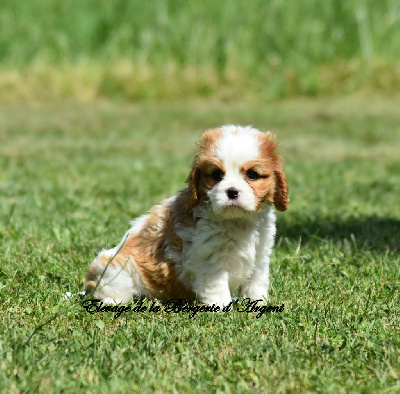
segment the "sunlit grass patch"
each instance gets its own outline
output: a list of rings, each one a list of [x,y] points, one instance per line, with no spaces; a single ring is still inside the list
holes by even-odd
[[[121,60],[110,63],[93,62],[69,63],[60,65],[43,63],[16,69],[10,68],[3,68],[0,73],[0,102],[5,103],[28,103],[35,104],[66,101],[91,102],[106,99],[133,102],[157,100],[161,101],[178,100],[187,98],[196,99],[213,98],[229,102],[240,100],[266,100],[270,101],[290,97],[334,96],[356,92],[395,95],[400,85],[400,69],[396,64],[380,62],[367,66],[358,61],[348,62],[336,61],[331,64],[303,69],[291,65],[276,69],[267,67],[254,73],[248,73],[239,69],[227,69],[222,78],[213,67],[190,65],[181,68],[171,61],[161,67],[145,63],[136,63],[129,60]]]

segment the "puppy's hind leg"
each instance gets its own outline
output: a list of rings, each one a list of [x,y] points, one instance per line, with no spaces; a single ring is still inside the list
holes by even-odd
[[[102,251],[91,264],[85,282],[86,295],[93,292],[92,297],[108,303],[128,302],[135,294],[135,290],[131,271],[135,270],[134,263],[130,257],[127,258],[119,254],[113,255],[114,249]]]

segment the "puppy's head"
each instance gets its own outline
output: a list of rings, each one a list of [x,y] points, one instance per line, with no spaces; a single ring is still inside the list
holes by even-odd
[[[209,201],[214,212],[224,218],[230,218],[245,217],[248,212],[254,212],[262,210],[266,205],[273,203],[278,210],[283,211],[288,208],[288,187],[285,175],[282,170],[282,162],[280,156],[276,153],[277,144],[274,137],[269,133],[263,133],[251,127],[228,126],[217,129],[209,130],[204,133],[197,145],[198,150],[193,162],[191,171],[187,180],[194,204],[200,201]]]

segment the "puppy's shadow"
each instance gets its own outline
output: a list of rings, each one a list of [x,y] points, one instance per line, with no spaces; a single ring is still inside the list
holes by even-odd
[[[358,248],[365,248],[383,253],[389,250],[400,253],[400,220],[388,217],[381,217],[369,216],[348,218],[344,220],[338,217],[327,217],[321,218],[317,217],[309,218],[298,221],[299,218],[293,219],[288,219],[281,215],[278,221],[278,237],[286,238],[292,241],[298,242],[300,238],[303,245],[320,240],[331,240],[334,242],[341,242],[348,240],[355,242]]]

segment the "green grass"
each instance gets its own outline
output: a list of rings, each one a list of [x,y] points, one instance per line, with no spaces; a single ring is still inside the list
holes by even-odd
[[[164,98],[194,96],[206,97],[217,94],[222,98],[230,100],[250,94],[271,99],[301,95],[311,96],[353,91],[357,89],[383,89],[389,92],[397,92],[400,86],[398,37],[400,33],[400,3],[396,0],[301,1],[293,0],[254,0],[249,4],[243,1],[221,0],[190,1],[162,0],[145,1],[105,0],[66,1],[38,0],[31,2],[20,0],[2,0],[0,7],[0,102],[52,101],[57,97],[78,99],[84,101],[106,96],[131,101],[146,98]]]
[[[295,100],[272,104],[261,102],[228,105],[215,101],[192,101],[158,104],[116,104],[110,103],[31,106],[1,106],[0,111],[0,313],[0,392],[6,392],[162,392],[220,391],[245,392],[254,389],[260,392],[379,392],[400,390],[399,288],[400,170],[398,155],[400,143],[398,99],[362,98],[352,96],[340,99]],[[146,313],[126,313],[114,320],[111,313],[89,315],[80,305],[78,300],[63,300],[63,292],[80,290],[89,263],[101,248],[115,246],[128,227],[128,221],[183,187],[194,150],[194,142],[204,129],[226,123],[250,123],[263,130],[273,129],[279,138],[290,188],[291,209],[278,215],[278,234],[271,267],[270,305],[285,304],[285,311],[256,319],[254,315],[235,312],[224,314],[203,313],[190,320],[186,314]],[[61,312],[65,312],[46,324],[27,342],[35,328]]]

